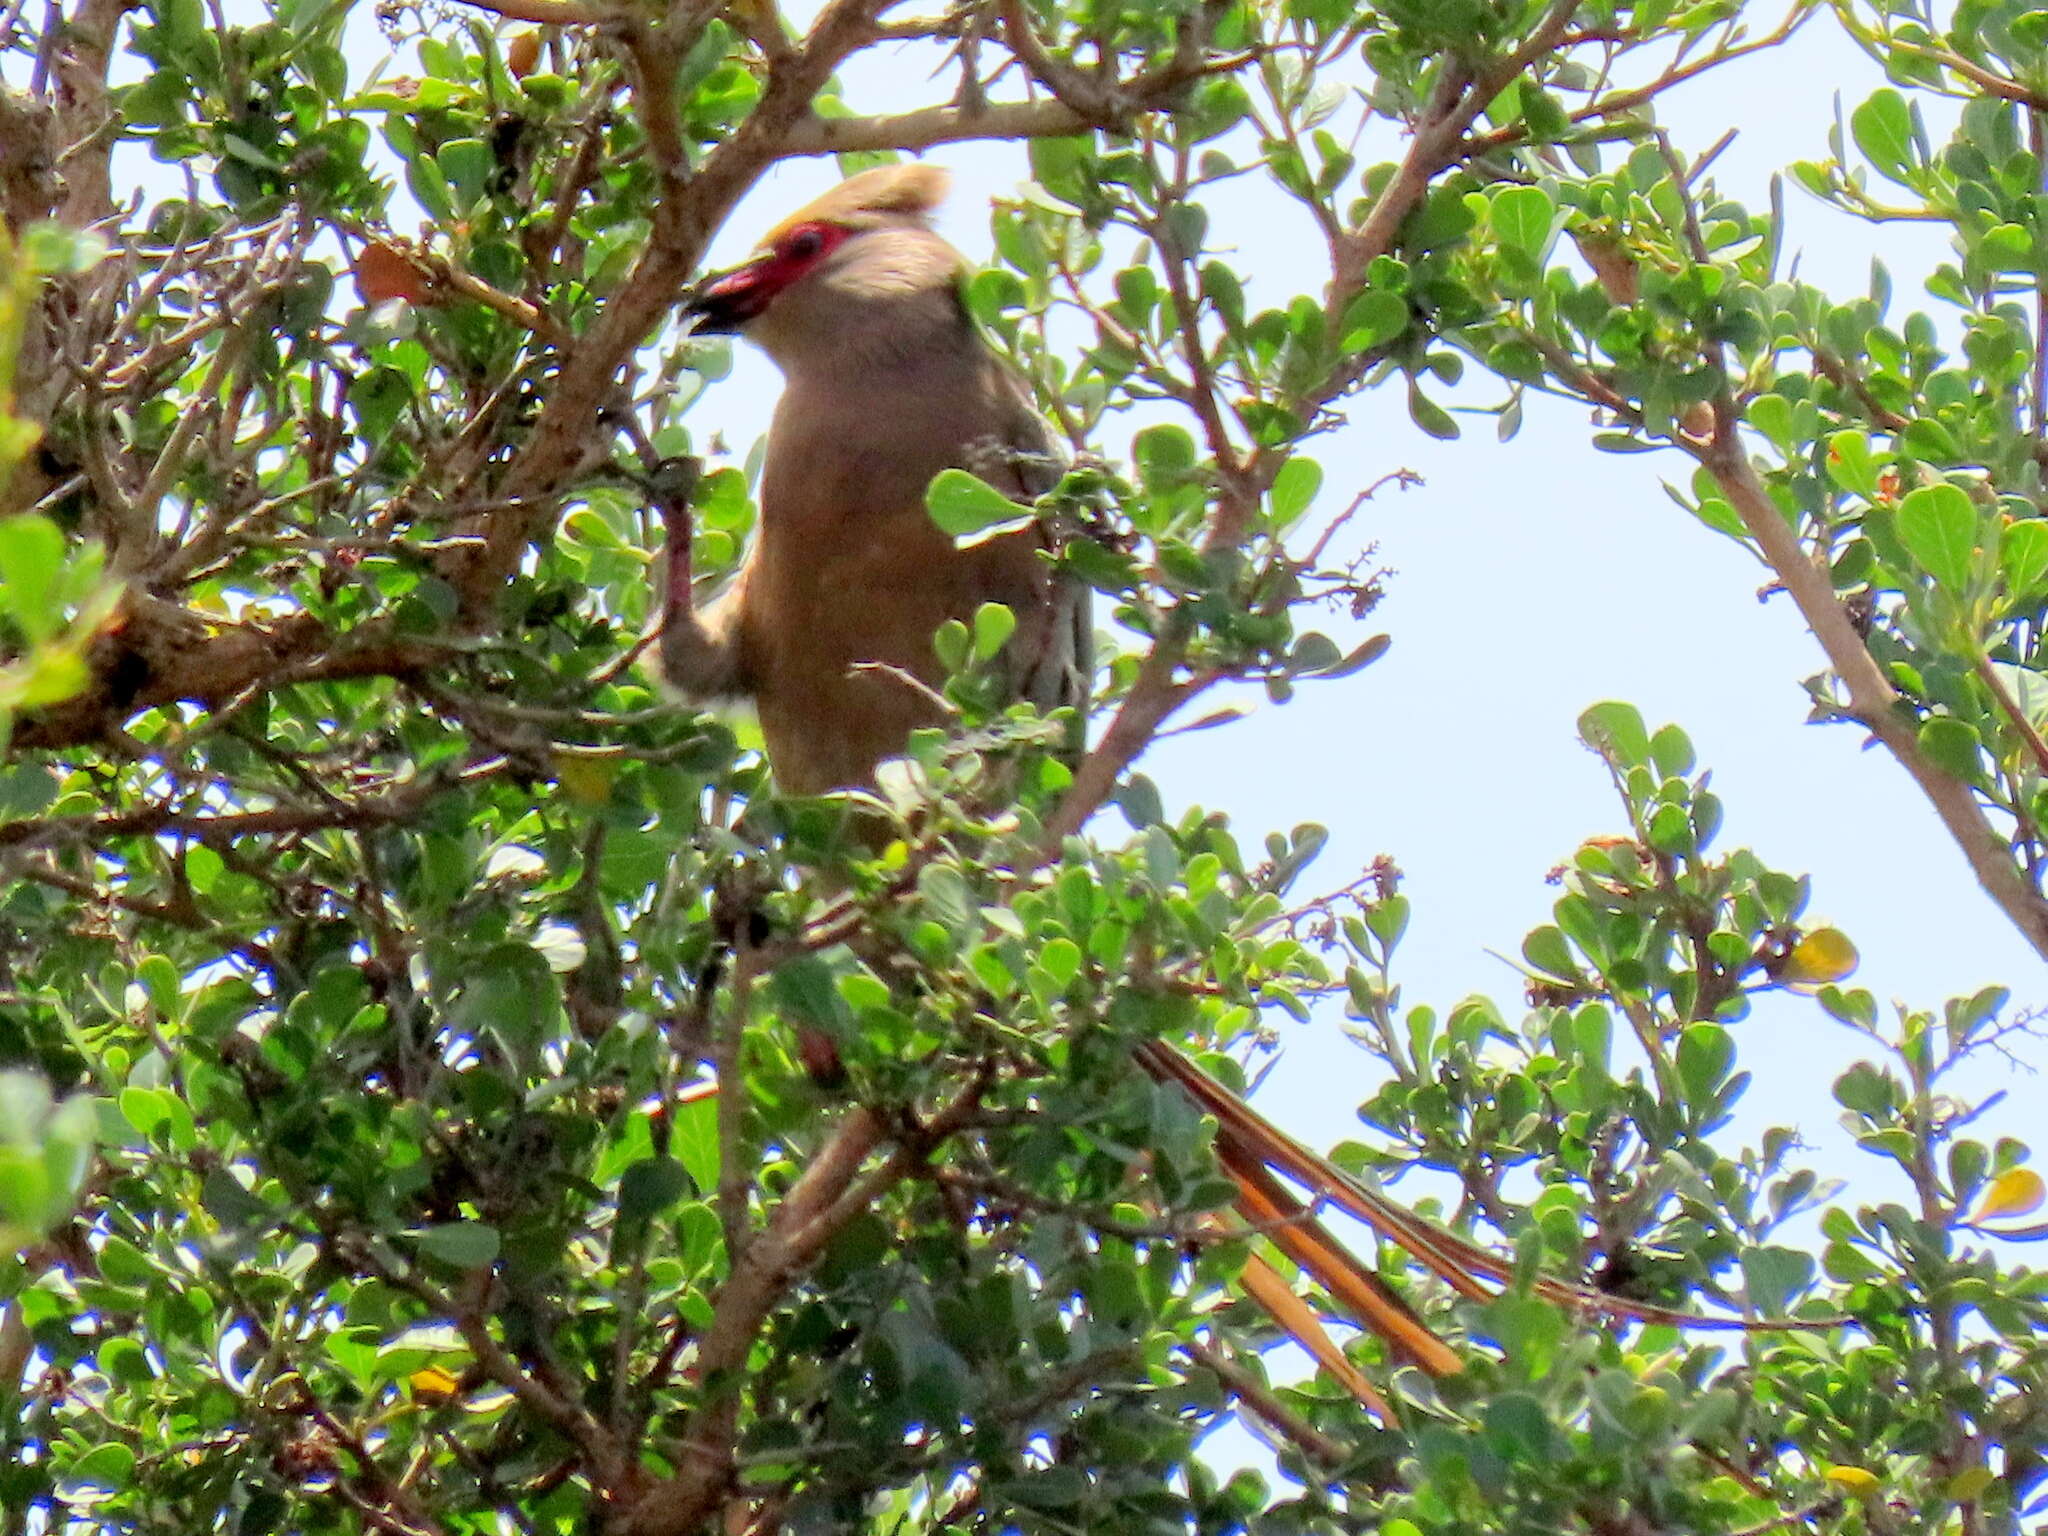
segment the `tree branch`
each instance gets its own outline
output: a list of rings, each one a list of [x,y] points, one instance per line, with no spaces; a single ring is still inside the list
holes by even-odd
[[[988,139],[1010,139],[1073,135],[1093,125],[1058,100],[1037,101],[988,103],[977,108],[962,106],[930,107],[895,115],[834,119],[807,115],[796,122],[782,140],[781,156],[794,157],[890,150],[921,150],[948,143]]]
[[[1318,1430],[1282,1402],[1273,1391],[1248,1370],[1213,1347],[1197,1342],[1185,1346],[1189,1359],[1212,1372],[1251,1413],[1293,1442],[1314,1463],[1325,1468],[1337,1468],[1350,1459],[1350,1454],[1342,1444]]]
[[[1913,724],[1899,709],[1901,698],[1857,633],[1822,569],[1809,558],[1748,460],[1733,408],[1725,403],[1716,410],[1716,428],[1711,442],[1680,441],[1707,468],[1806,622],[1848,692],[1853,717],[1868,728],[1912,776],[1963,853],[1981,887],[2043,958],[2048,958],[2048,901],[2025,881],[1967,785],[1932,762],[1921,750]]]
[[[495,777],[509,766],[503,758],[492,758],[453,775],[426,775],[383,793],[311,808],[298,806],[249,812],[196,813],[164,804],[129,813],[32,818],[0,823],[0,848],[37,847],[79,840],[97,845],[118,837],[174,835],[223,839],[250,835],[281,834],[347,827],[363,827],[404,823],[419,815],[434,797],[456,786]]]
[[[860,1169],[886,1136],[880,1118],[865,1106],[851,1109],[776,1210],[768,1224],[736,1259],[697,1351],[696,1370],[707,1396],[686,1427],[679,1450],[680,1472],[639,1499],[615,1527],[622,1536],[686,1536],[704,1524],[738,1476],[734,1453],[744,1368],[764,1321],[792,1284],[822,1253],[834,1237],[971,1120],[993,1075],[984,1069],[938,1114],[899,1143],[891,1156],[862,1176]]]
[[[462,0],[462,3],[509,20],[529,22],[537,25],[578,26],[598,25],[614,19],[617,13],[603,7],[579,3],[575,0]]]
[[[678,296],[720,223],[763,170],[782,153],[782,141],[842,60],[869,40],[876,18],[898,0],[831,0],[807,34],[802,48],[770,68],[762,97],[746,120],[691,173],[679,162],[660,166],[662,188],[648,247],[616,296],[580,343],[566,355],[533,432],[507,476],[508,501],[487,522],[481,547],[456,556],[446,573],[460,595],[464,616],[478,625],[536,531],[554,511],[554,498],[592,451],[598,414],[627,363]],[[701,3],[669,25],[683,30],[665,44],[628,43],[651,99],[641,104],[650,117],[649,141],[657,156],[680,153],[657,125],[675,106],[661,85],[673,63],[664,48],[693,37],[716,11]]]
[[[252,688],[270,692],[293,683],[384,676],[404,678],[446,661],[447,649],[419,640],[396,640],[382,634],[340,637],[313,615],[301,612],[274,619],[224,625],[162,600],[131,591],[119,619],[93,643],[85,689],[61,704],[21,716],[16,723],[12,744],[21,749],[59,749],[96,741],[137,713],[183,700],[218,711]]]
[[[776,1302],[837,1229],[819,1226],[825,1213],[838,1211],[867,1157],[884,1140],[882,1122],[864,1107],[850,1111],[779,1206],[769,1225],[735,1259],[710,1323],[699,1342],[697,1368],[707,1399],[692,1416],[678,1449],[679,1472],[625,1509],[614,1528],[625,1536],[686,1536],[703,1524],[729,1490],[737,1474],[734,1456],[743,1368],[760,1329]],[[909,1162],[900,1149],[895,1161]]]

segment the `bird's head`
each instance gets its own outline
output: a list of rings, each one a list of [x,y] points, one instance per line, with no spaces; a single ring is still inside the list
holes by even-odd
[[[915,163],[874,169],[849,178],[769,231],[752,260],[701,283],[684,306],[700,334],[743,333],[786,367],[821,349],[859,348],[864,333],[907,336],[916,331],[919,306],[931,306],[941,319],[957,313],[957,281],[965,259],[930,228],[930,215],[945,195],[950,177],[939,167]]]

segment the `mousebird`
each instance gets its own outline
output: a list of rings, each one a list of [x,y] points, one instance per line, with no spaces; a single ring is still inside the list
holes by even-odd
[[[901,750],[909,731],[940,719],[929,693],[944,677],[931,645],[935,629],[992,601],[1008,605],[1018,622],[1000,662],[1013,697],[1047,707],[1085,704],[1088,658],[1086,590],[1055,572],[1036,527],[959,549],[928,517],[925,490],[941,470],[964,467],[1026,504],[1057,482],[1060,461],[1020,382],[973,326],[960,293],[967,262],[929,223],[948,181],[939,168],[909,163],[855,174],[769,231],[754,259],[701,285],[687,301],[700,331],[737,333],[763,348],[786,379],[770,430],[760,479],[760,525],[732,584],[700,615],[672,566],[660,656],[668,681],[693,699],[750,698],[758,708],[769,762],[781,790],[803,795],[870,783],[877,761]],[[1408,1251],[1462,1296],[1485,1301],[1508,1275],[1504,1260],[1419,1218],[1284,1133],[1169,1043],[1152,1041],[1133,1053],[1139,1069],[1179,1088],[1217,1124],[1218,1163],[1236,1186],[1236,1213],[1311,1278],[1318,1298],[1309,1301],[1255,1252],[1237,1278],[1244,1291],[1370,1410],[1389,1418],[1383,1398],[1321,1325],[1325,1309],[1380,1336],[1397,1358],[1439,1376],[1460,1370],[1460,1357],[1316,1218],[1317,1206],[1336,1206]],[[1567,1283],[1540,1281],[1541,1294],[1582,1311],[1674,1318]],[[1244,1231],[1217,1220],[1215,1236]]]
[[[699,333],[740,333],[767,352],[786,379],[770,428],[760,481],[760,525],[735,580],[701,616],[673,589],[661,638],[661,667],[672,685],[696,700],[745,697],[755,705],[777,787],[799,796],[869,784],[878,760],[901,751],[911,729],[941,721],[933,692],[945,676],[932,647],[934,632],[949,618],[969,622],[984,603],[1004,603],[1018,622],[998,662],[1011,695],[1047,709],[1085,703],[1090,635],[1086,586],[1054,571],[1036,526],[959,549],[929,518],[925,491],[942,469],[963,468],[1026,504],[1058,482],[1061,459],[1016,376],[982,339],[961,300],[966,258],[929,227],[948,180],[939,168],[912,163],[854,175],[770,231],[755,259],[699,287],[687,303]]]

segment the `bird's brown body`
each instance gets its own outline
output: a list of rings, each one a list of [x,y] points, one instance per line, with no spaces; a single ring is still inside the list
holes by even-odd
[[[926,490],[940,470],[964,467],[1024,502],[1048,487],[1057,472],[1051,442],[1017,382],[968,321],[957,287],[964,258],[923,223],[944,179],[920,166],[855,177],[771,233],[762,257],[702,290],[695,305],[709,327],[741,329],[782,367],[787,383],[771,424],[760,489],[760,525],[737,580],[701,618],[671,611],[664,633],[664,668],[671,682],[697,697],[744,696],[754,701],[779,787],[796,794],[868,783],[877,761],[901,749],[910,731],[940,716],[930,691],[942,680],[932,636],[947,619],[969,620],[983,603],[1004,603],[1019,621],[1001,661],[1014,694],[1048,707],[1078,701],[1085,687],[1086,592],[1056,577],[1035,529],[958,549],[926,513]]]

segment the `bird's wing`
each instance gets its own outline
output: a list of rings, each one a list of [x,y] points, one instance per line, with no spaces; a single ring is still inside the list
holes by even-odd
[[[1093,636],[1090,588],[1055,567],[1050,573],[1047,597],[1051,609],[1041,642],[1016,658],[1016,696],[1045,711],[1068,706],[1086,714],[1093,677]],[[1056,487],[1066,468],[1066,456],[1031,403],[1022,385],[1005,365],[990,359],[1003,375],[998,387],[1006,399],[1003,439],[994,453],[975,456],[994,461],[969,465],[975,473],[1022,503],[1034,503]],[[1057,552],[1060,531],[1041,525],[1039,532],[1046,548]]]

